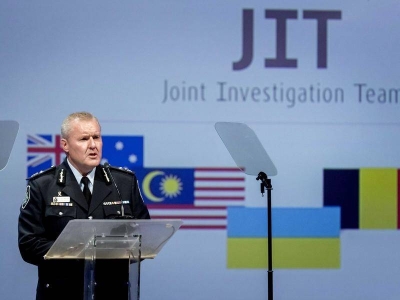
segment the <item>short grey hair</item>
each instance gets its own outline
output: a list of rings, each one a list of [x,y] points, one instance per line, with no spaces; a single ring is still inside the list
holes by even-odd
[[[100,124],[98,120],[95,116],[88,112],[74,112],[76,113],[72,113],[65,118],[61,126],[61,138],[68,138],[71,128],[71,123],[76,120],[83,121],[85,121],[96,120],[100,128]]]

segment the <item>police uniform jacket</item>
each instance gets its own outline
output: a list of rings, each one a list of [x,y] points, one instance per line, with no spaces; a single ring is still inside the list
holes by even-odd
[[[121,215],[121,202],[117,190],[104,166],[100,165],[96,167],[93,188],[92,199],[89,206],[76,179],[71,170],[65,159],[63,163],[31,177],[28,181],[25,202],[21,205],[18,228],[19,233],[18,240],[21,257],[27,262],[38,266],[38,274],[39,278],[37,290],[37,299],[63,299],[62,296],[76,288],[75,292],[82,295],[83,281],[83,265],[82,261],[56,260],[44,260],[44,256],[67,224],[71,219],[110,219]],[[137,219],[148,219],[150,216],[141,196],[136,177],[132,171],[110,167],[111,173],[123,200],[124,214]],[[57,202],[57,197],[69,197],[69,202]],[[71,299],[71,296],[64,296]]]

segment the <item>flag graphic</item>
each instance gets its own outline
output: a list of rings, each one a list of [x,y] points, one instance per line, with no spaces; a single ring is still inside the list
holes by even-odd
[[[29,177],[38,172],[45,169],[49,168],[54,165],[58,165],[64,159],[65,155],[60,145],[60,135],[54,135],[28,134],[27,139],[28,150],[27,161],[27,173]]]
[[[133,169],[139,167],[143,167],[144,155],[143,136],[111,136],[107,135],[102,137],[103,145],[103,151],[102,156],[103,158],[102,163],[107,161],[111,165],[121,167],[125,167],[129,169]]]
[[[324,206],[341,206],[342,214],[341,229],[400,229],[400,211],[399,174],[400,170],[395,168],[362,168],[358,169],[324,169]]]
[[[141,186],[142,196],[149,209],[152,219],[183,219],[183,224],[181,229],[226,229],[227,225],[227,206],[243,206],[245,201],[245,178],[242,172],[237,168],[164,168],[160,169],[152,168],[134,169]]]
[[[40,171],[61,163],[65,157],[63,150],[60,144],[61,139],[60,135],[42,134],[29,134],[27,137],[27,173],[28,177]],[[102,163],[108,162],[112,165],[122,167],[126,167],[130,169],[143,166],[144,155],[143,152],[143,136],[102,136],[103,146],[103,156]]]
[[[272,233],[273,267],[280,269],[333,269],[340,268],[340,207],[326,207],[322,208],[272,208]],[[233,269],[262,269],[268,267],[267,230],[267,208],[229,207],[228,214],[227,267]]]

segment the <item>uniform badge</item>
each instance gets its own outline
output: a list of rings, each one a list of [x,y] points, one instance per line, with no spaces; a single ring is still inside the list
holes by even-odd
[[[57,178],[57,184],[61,185],[65,185],[66,181],[66,178],[65,169],[61,169],[58,171]]]
[[[73,206],[73,204],[71,201],[69,196],[62,196],[62,192],[60,191],[58,191],[58,195],[53,197],[52,200],[53,201],[49,204],[52,206]]]
[[[25,199],[22,204],[22,210],[23,208],[24,210],[27,205],[30,199],[30,186],[28,185],[26,189],[26,192]]]
[[[56,196],[58,197],[53,197],[53,202],[56,203],[66,203],[70,202],[70,197],[68,196]]]

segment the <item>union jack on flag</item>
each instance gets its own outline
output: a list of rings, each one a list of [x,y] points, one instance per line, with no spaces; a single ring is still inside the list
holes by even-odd
[[[59,165],[65,156],[64,152],[60,145],[60,135],[42,134],[28,134],[27,139],[28,148],[27,165],[28,177],[42,170],[49,168],[54,165]]]

